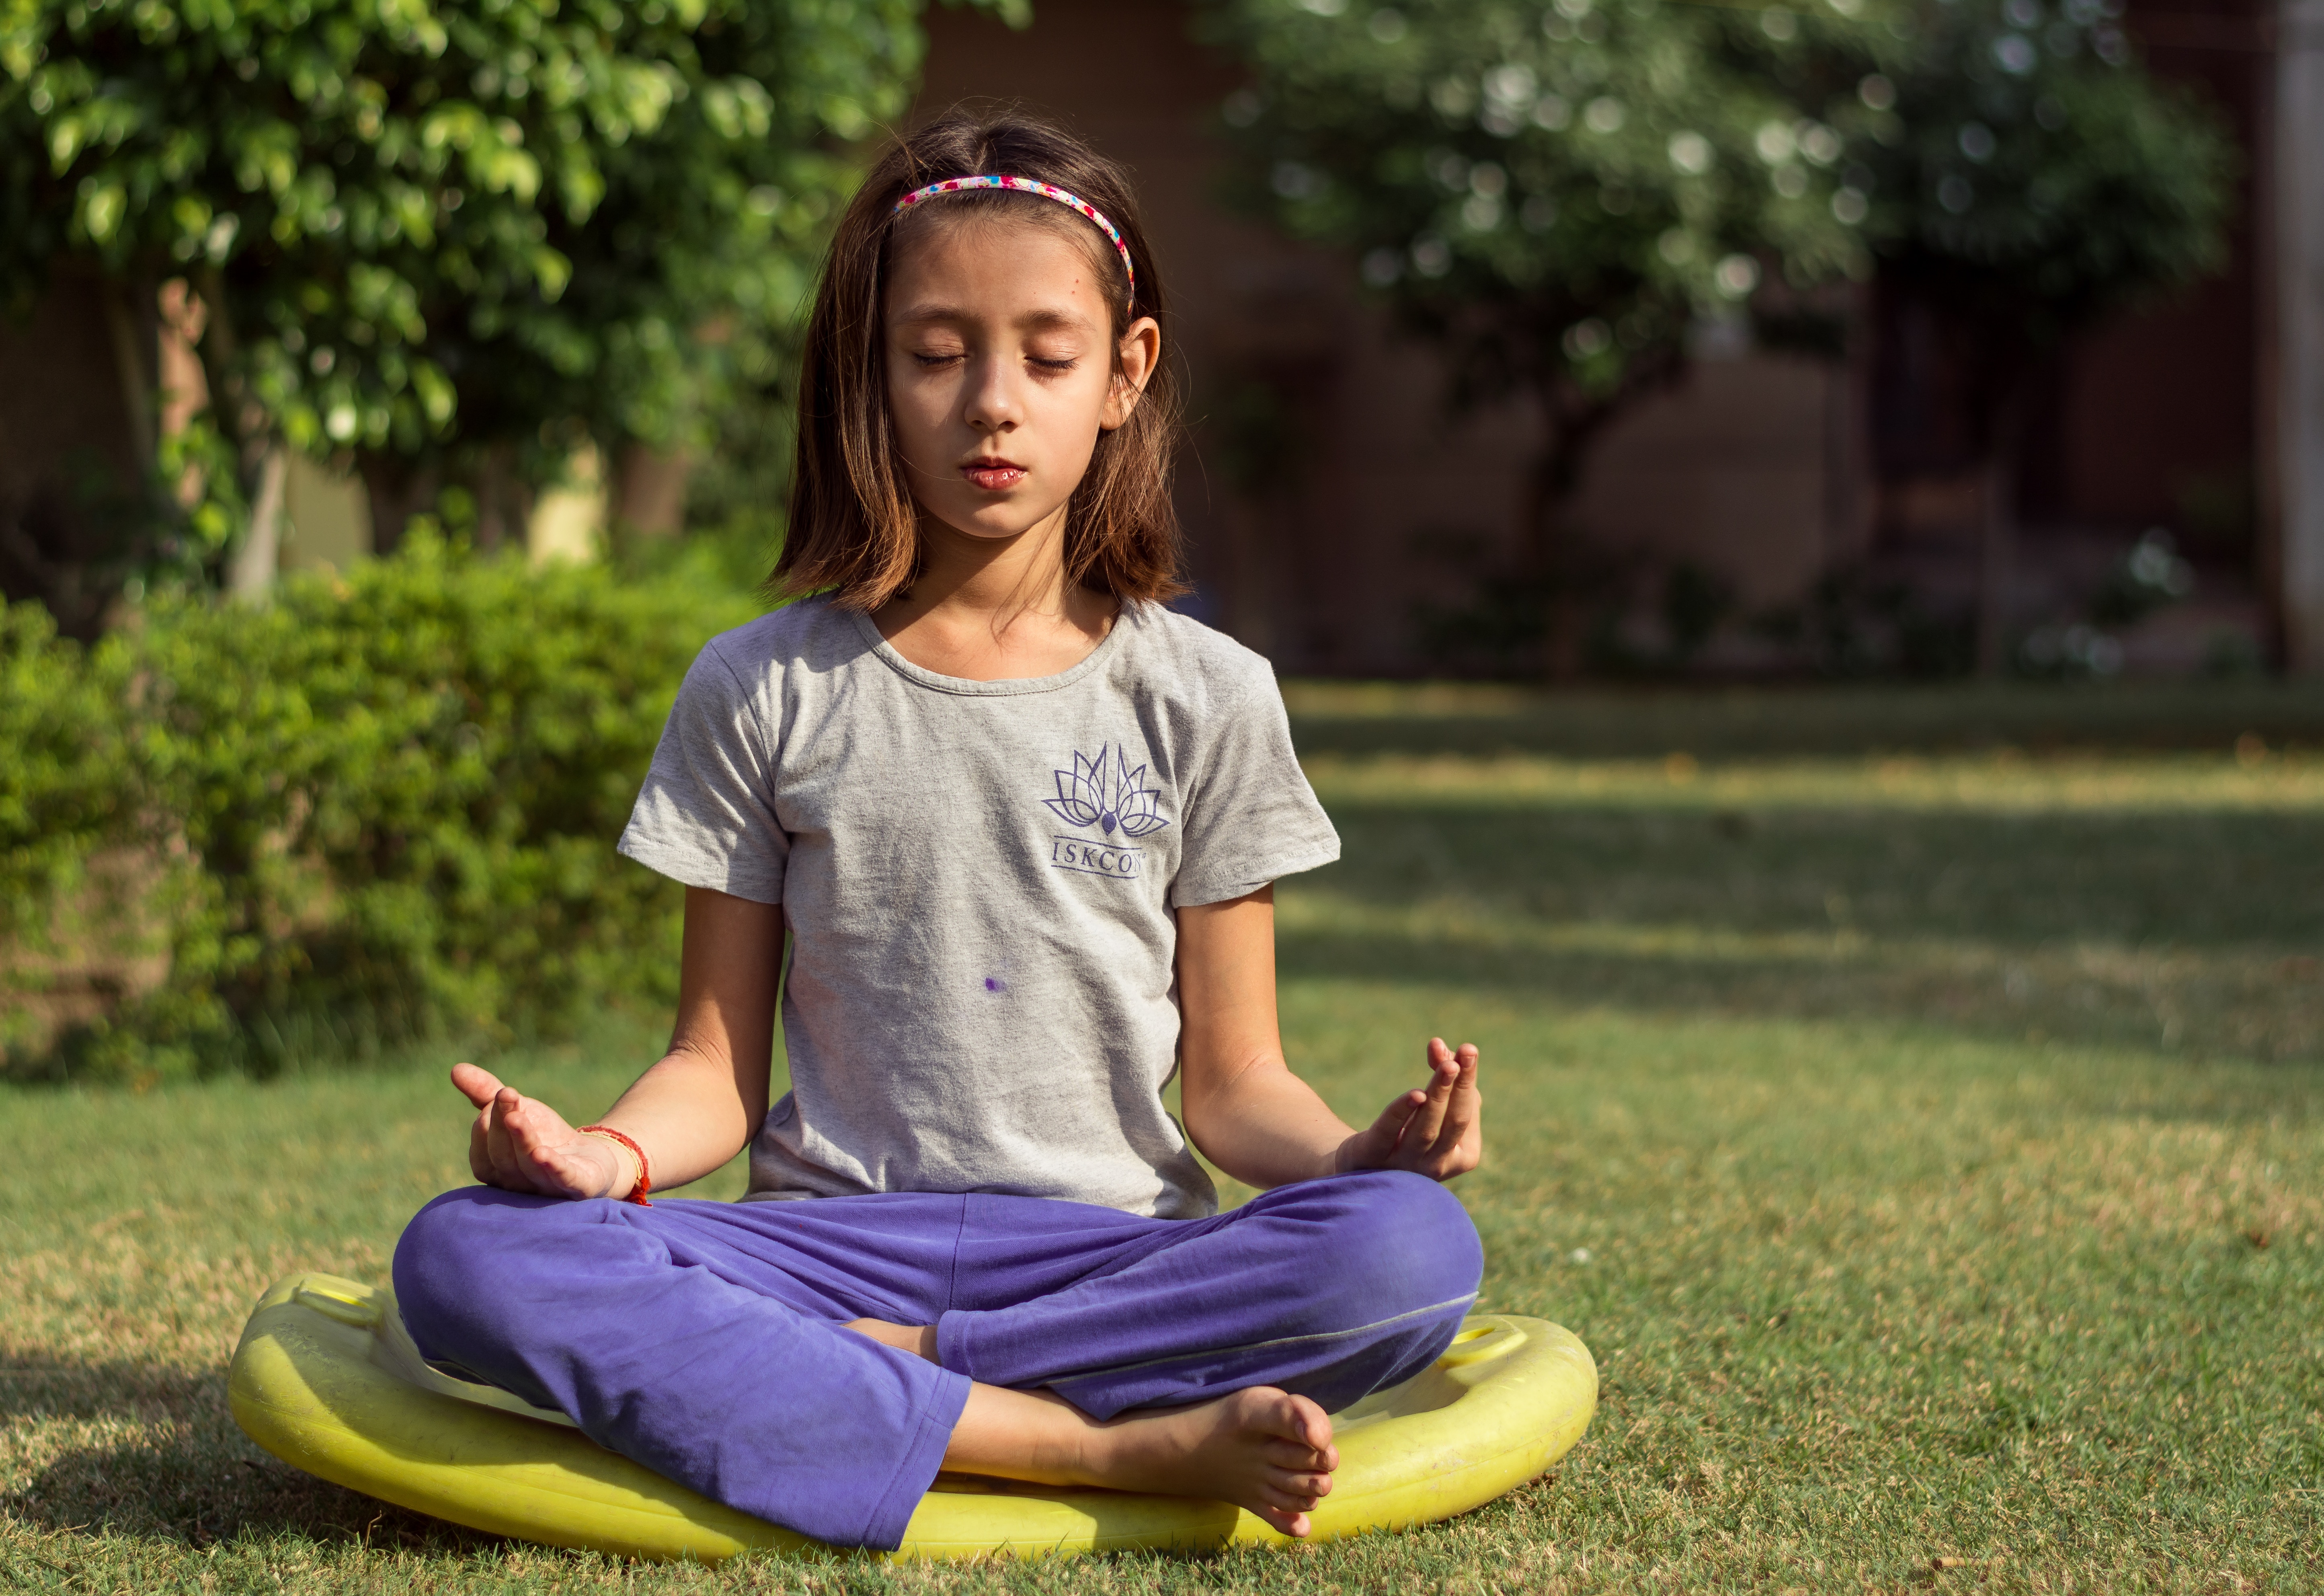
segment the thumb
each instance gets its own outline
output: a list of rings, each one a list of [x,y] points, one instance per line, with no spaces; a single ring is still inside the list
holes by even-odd
[[[490,1106],[503,1087],[502,1084],[492,1073],[466,1061],[455,1065],[450,1074],[451,1083],[480,1110]]]

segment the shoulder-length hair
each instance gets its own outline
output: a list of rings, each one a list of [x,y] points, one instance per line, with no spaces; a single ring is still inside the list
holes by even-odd
[[[800,365],[795,467],[785,543],[767,584],[779,595],[826,592],[839,606],[869,612],[911,586],[922,566],[918,512],[895,450],[885,371],[884,297],[898,222],[921,216],[997,211],[1069,227],[1086,245],[1102,281],[1111,285],[1111,355],[1134,317],[1151,317],[1161,326],[1163,354],[1127,421],[1099,437],[1091,463],[1068,502],[1063,555],[1068,580],[1121,599],[1162,600],[1187,590],[1179,577],[1181,535],[1170,494],[1170,472],[1179,439],[1179,401],[1167,299],[1124,171],[1069,133],[1014,111],[982,115],[956,109],[895,140],[877,162],[840,220],[819,280]],[[1135,264],[1135,298],[1118,253],[1095,226],[1056,200],[1016,191],[984,189],[954,193],[897,216],[893,207],[905,193],[948,178],[986,174],[1030,177],[1081,197],[1116,225]]]

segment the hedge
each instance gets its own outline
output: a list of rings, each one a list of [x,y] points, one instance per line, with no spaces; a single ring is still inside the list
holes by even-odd
[[[18,1079],[164,1076],[238,1068],[262,1073],[427,1035],[567,1035],[605,1004],[674,996],[679,890],[613,852],[683,671],[707,637],[752,616],[751,602],[680,572],[642,579],[602,565],[529,568],[515,558],[471,558],[420,536],[394,558],[287,580],[263,609],[190,596],[161,600],[89,650],[60,639],[37,608],[19,604],[0,618],[0,914],[7,1075]],[[143,942],[167,972],[60,1027],[39,1019],[95,947],[134,952]]]

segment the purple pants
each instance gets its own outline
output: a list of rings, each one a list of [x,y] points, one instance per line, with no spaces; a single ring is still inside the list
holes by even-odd
[[[1075,1203],[1006,1195],[902,1194],[763,1203],[558,1201],[473,1186],[438,1197],[410,1222],[393,1259],[393,1284],[408,1326],[426,1356],[566,1414],[599,1443],[731,1507],[831,1543],[893,1549],[938,1468],[973,1382],[1054,1391],[1095,1418],[1268,1384],[1310,1397],[1330,1411],[1421,1371],[1449,1344],[1480,1282],[1481,1247],[1461,1203],[1435,1181],[1400,1172],[1364,1172],[1282,1186],[1209,1220],[1165,1222]],[[860,1316],[936,1327],[940,1367],[839,1327]]]

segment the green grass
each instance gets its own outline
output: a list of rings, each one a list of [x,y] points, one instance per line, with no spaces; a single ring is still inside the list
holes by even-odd
[[[427,1066],[123,1094],[13,1091],[0,1102],[0,1587],[36,1590],[1279,1591],[2305,1589],[2324,1575],[2324,757],[2230,750],[2028,755],[2003,751],[1717,761],[1711,743],[1633,731],[1647,758],[1559,758],[1379,714],[1370,742],[1312,761],[1350,857],[1282,891],[1283,1008],[1293,1059],[1351,1115],[1405,1084],[1426,1033],[1473,1038],[1486,1047],[1489,1161],[1461,1187],[1488,1243],[1488,1306],[1559,1319],[1593,1346],[1605,1383],[1592,1429],[1555,1473],[1459,1522],[1297,1553],[926,1569],[766,1558],[708,1569],[635,1567],[472,1536],[307,1480],[244,1442],[225,1412],[222,1373],[242,1316],[266,1281],[299,1266],[380,1278],[400,1221],[462,1171],[462,1105]],[[652,1050],[651,1034],[610,1025],[585,1047],[503,1061],[530,1087],[593,1112]]]

